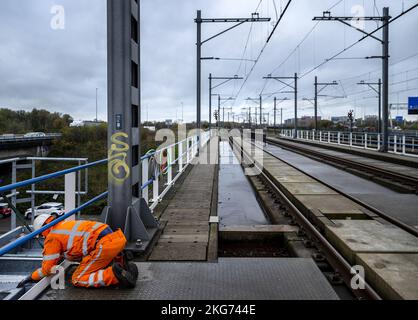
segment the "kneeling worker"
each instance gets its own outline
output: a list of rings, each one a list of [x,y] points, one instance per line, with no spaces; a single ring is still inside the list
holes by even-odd
[[[51,269],[60,263],[64,258],[70,261],[81,261],[79,266],[74,272],[72,276],[72,284],[77,287],[96,288],[112,286],[120,286],[130,288],[134,288],[138,277],[138,270],[135,264],[127,261],[124,257],[123,251],[127,241],[121,230],[113,232],[108,225],[102,223],[90,221],[63,221],[51,228],[41,234],[45,238],[43,254],[43,260],[42,267],[37,270],[30,276],[23,280],[19,285],[20,288],[25,284],[31,282],[36,282],[47,276],[51,275]],[[54,220],[57,216],[41,215],[34,220],[34,229],[38,230]]]

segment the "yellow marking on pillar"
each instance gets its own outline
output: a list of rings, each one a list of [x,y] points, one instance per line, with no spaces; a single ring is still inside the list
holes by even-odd
[[[123,139],[127,139],[130,137],[125,133],[121,132],[112,135],[111,140],[112,144],[108,153],[108,157],[109,163],[108,168],[109,180],[116,185],[121,185],[129,178],[130,174],[130,169],[127,160],[129,148],[129,144],[123,141]]]

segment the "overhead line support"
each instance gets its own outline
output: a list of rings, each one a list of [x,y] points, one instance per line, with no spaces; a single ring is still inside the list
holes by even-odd
[[[260,18],[258,13],[253,13],[251,18],[202,18],[202,11],[198,9],[196,19],[194,20],[197,26],[196,56],[196,64],[197,62],[196,74],[196,128],[198,132],[198,154],[201,147],[201,139],[200,135],[201,123],[201,73],[202,51],[202,45],[215,38],[245,23],[250,22],[268,22],[272,19],[268,18]],[[203,41],[202,40],[202,23],[235,23],[237,24],[226,29]],[[210,95],[210,106],[211,104],[211,93]],[[210,119],[212,116],[210,114]]]
[[[292,77],[281,77],[269,75],[267,77],[263,77],[263,79],[267,79],[267,80],[271,79],[276,80],[284,84],[292,89],[293,89],[293,91],[288,93],[294,93],[294,100],[295,104],[294,109],[294,113],[295,117],[294,122],[294,139],[297,139],[298,135],[298,118],[297,120],[298,112],[298,75],[297,73]],[[294,85],[290,84],[283,81],[281,80],[290,80],[293,79],[294,81]]]
[[[372,37],[382,43],[382,84],[383,88],[382,93],[383,121],[383,127],[380,132],[383,136],[381,149],[378,151],[384,152],[388,152],[389,142],[389,132],[388,128],[389,124],[389,59],[389,24],[407,12],[408,12],[418,6],[416,5],[391,20],[388,7],[383,7],[383,15],[380,17],[332,17],[330,11],[325,11],[322,17],[314,17],[313,21],[337,21],[341,22],[350,21],[382,21],[383,25],[372,32],[368,33],[363,30],[353,27],[357,30],[366,35],[361,39],[357,43],[368,37]],[[383,30],[382,40],[372,35],[381,29]]]

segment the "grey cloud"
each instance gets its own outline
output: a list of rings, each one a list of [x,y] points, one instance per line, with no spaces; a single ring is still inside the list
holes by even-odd
[[[93,119],[95,110],[95,87],[100,89],[100,118],[106,119],[106,0],[35,0],[2,0],[0,4],[0,81],[0,107],[20,108],[44,107],[54,111],[70,113],[77,119]],[[209,1],[197,0],[143,0],[141,36],[142,52],[142,78],[143,102],[148,108],[150,118],[160,120],[174,118],[183,101],[188,122],[195,119],[195,52],[196,30],[194,20],[197,9],[202,9],[203,17],[248,17],[255,9],[260,0],[217,0]],[[329,0],[306,1],[294,1],[234,105],[234,110],[238,113],[246,105],[245,98],[258,95],[265,84],[262,77],[273,71],[291,52],[315,23],[311,19],[337,2]],[[290,75],[296,72],[303,73],[361,37],[359,33],[336,23],[325,23],[320,24],[295,53],[275,74],[280,75]],[[362,78],[351,78],[363,74],[365,79],[375,79],[380,76],[379,72],[367,73],[381,68],[380,60],[336,60],[327,64],[300,80],[300,99],[313,97],[313,79],[316,74],[323,81],[342,80],[344,88],[327,88],[329,95],[349,94],[364,90],[355,85]],[[418,53],[418,44],[412,31],[418,29],[418,11],[413,11],[391,26],[391,47],[392,75],[418,66],[418,57],[399,63],[395,63],[405,57]],[[204,45],[203,55],[227,58],[241,58],[251,24],[246,24]],[[332,114],[344,114],[352,107],[361,115],[375,112],[377,104],[370,91],[344,100],[320,99],[322,116],[328,117]],[[203,118],[208,118],[207,101],[208,83],[207,78],[210,72],[219,76],[235,75],[241,62],[236,61],[203,61]],[[245,58],[255,60],[272,26],[271,24],[254,24]],[[369,38],[340,57],[362,57],[380,54],[380,45],[375,41]],[[63,5],[66,10],[66,30],[56,32],[50,28],[50,7],[55,4]],[[401,12],[403,2],[406,9],[416,1],[399,1],[377,0],[377,5],[380,11],[383,6],[390,5],[393,16]],[[341,1],[332,12],[337,15],[349,15],[351,7],[359,2],[354,0]],[[272,0],[263,0],[260,9],[260,15],[276,18]],[[206,24],[203,29],[204,39],[224,29],[225,25]],[[225,96],[236,94],[241,83],[230,83],[217,92]],[[417,89],[393,94],[390,100],[404,102],[408,95],[417,95]],[[416,79],[392,87],[392,91],[401,91],[418,86]],[[282,103],[285,118],[293,117],[293,101]],[[300,101],[301,115],[311,115],[313,111],[309,103]],[[416,76],[416,70],[408,75],[403,73],[391,78],[392,83]],[[268,82],[264,93],[274,92],[282,87],[276,83]],[[244,62],[238,73],[244,77],[251,67],[251,62]],[[366,15],[375,15],[371,1],[363,1],[366,5]],[[272,98],[264,102],[267,110],[272,109]],[[275,0],[279,9],[287,1]],[[372,30],[376,26],[369,23],[366,30]]]

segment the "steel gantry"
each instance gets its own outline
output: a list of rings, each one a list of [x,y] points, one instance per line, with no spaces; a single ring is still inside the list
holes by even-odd
[[[382,44],[382,56],[373,58],[382,58],[382,84],[383,88],[382,93],[383,121],[383,125],[382,132],[378,132],[383,134],[383,142],[380,151],[383,152],[387,152],[389,143],[389,133],[388,129],[389,121],[389,52],[389,26],[391,17],[389,15],[389,7],[383,7],[383,15],[379,17],[333,17],[329,11],[324,12],[322,17],[314,17],[313,21],[337,21],[358,31],[365,35],[362,40],[368,37],[370,37],[376,40]],[[382,27],[381,27],[370,33],[369,33],[347,22],[350,21],[379,21],[383,23]],[[378,29],[382,29],[383,34],[381,39],[373,35]]]
[[[107,39],[108,47],[108,192],[108,205],[103,212],[102,218],[113,230],[122,229],[129,242],[127,248],[131,250],[140,251],[144,250],[152,238],[158,226],[147,205],[143,199],[141,190],[142,180],[141,174],[142,170],[140,158],[141,143],[140,139],[141,113],[140,60],[140,1],[121,1],[107,0],[107,15],[108,31]]]
[[[315,126],[315,130],[318,130],[318,98],[320,93],[329,86],[333,86],[338,85],[338,81],[320,83],[318,82],[318,78],[319,77],[315,76],[315,81],[314,85],[315,89],[314,108],[314,116]]]
[[[293,77],[282,77],[269,75],[265,77],[263,77],[263,79],[270,80],[275,80],[292,89],[294,94],[294,100],[295,104],[294,109],[294,132],[293,137],[296,139],[298,136],[298,84],[298,75],[296,72]],[[293,85],[283,80],[294,80]]]
[[[277,97],[274,97],[274,127],[276,130],[277,124],[277,106],[281,103],[285,101],[290,100],[286,97],[281,99],[277,99]],[[282,121],[283,117],[283,110],[281,107],[281,126],[283,125]]]
[[[381,131],[382,114],[381,110],[382,92],[382,81],[380,78],[377,83],[367,82],[366,82],[363,80],[358,83],[358,85],[366,85],[378,94],[378,132],[380,135]],[[377,87],[377,88],[375,87],[376,85]]]
[[[247,101],[251,101],[259,105],[259,113],[258,113],[256,108],[255,110],[255,124],[257,127],[258,121],[257,119],[259,114],[260,127],[262,126],[262,115],[263,105],[262,107],[263,99],[261,93],[258,98],[253,98],[249,97],[245,100]]]
[[[201,128],[201,73],[202,51],[202,46],[206,43],[221,35],[246,23],[251,22],[267,22],[271,21],[271,18],[260,18],[258,13],[253,13],[251,18],[202,18],[202,14],[201,10],[197,10],[197,16],[195,22],[197,26],[196,59],[197,64],[196,81],[196,109],[197,107],[196,114],[197,118],[196,122],[196,126],[199,132]],[[202,25],[207,23],[235,23],[234,25],[210,37],[205,40],[202,40]],[[200,149],[200,142],[201,144],[200,133],[197,134],[200,136],[198,138],[199,142],[198,149]]]
[[[221,101],[224,101],[224,103],[228,101],[230,101],[234,100],[232,97],[224,98],[221,97],[221,95],[218,95],[218,105],[219,121],[220,119],[220,115],[221,115],[220,111],[222,108],[222,125],[225,125],[225,110],[231,110],[232,112],[232,107],[221,107],[222,104]],[[219,124],[218,128],[220,128],[220,121]]]
[[[214,96],[212,93],[213,90],[233,80],[242,80],[243,78],[236,75],[232,77],[213,77],[211,72],[209,78],[209,129],[213,128],[212,127],[212,116],[213,118],[212,111],[212,96]],[[212,87],[214,79],[215,80],[223,80],[222,82]],[[218,112],[220,111],[219,109]],[[219,112],[218,115],[219,117]]]

